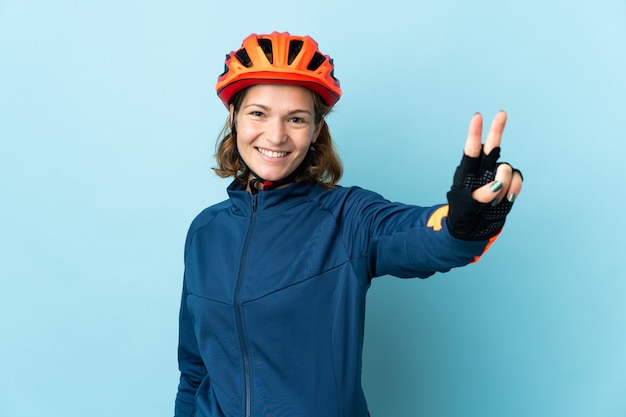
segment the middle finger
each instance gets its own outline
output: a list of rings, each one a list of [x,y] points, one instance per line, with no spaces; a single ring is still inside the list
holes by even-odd
[[[503,132],[506,124],[507,116],[506,112],[501,111],[497,113],[492,122],[484,145],[484,153],[488,155],[493,149],[500,146]]]

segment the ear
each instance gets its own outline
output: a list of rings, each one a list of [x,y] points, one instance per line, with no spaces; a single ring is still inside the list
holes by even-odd
[[[232,104],[229,105],[230,119],[230,124],[232,127],[234,120],[234,112],[235,114],[234,105]]]
[[[312,143],[316,143],[322,128],[325,122],[325,120],[326,119],[322,118],[315,128],[314,133],[313,131]]]

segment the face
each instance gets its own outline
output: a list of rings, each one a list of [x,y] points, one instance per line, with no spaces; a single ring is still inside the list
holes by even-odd
[[[264,180],[274,181],[284,178],[293,172],[303,161],[311,144],[316,142],[323,123],[315,124],[313,93],[304,87],[286,85],[260,84],[248,88],[238,111],[236,112],[231,104],[231,115],[234,119],[237,133],[237,146],[240,154],[247,166]]]

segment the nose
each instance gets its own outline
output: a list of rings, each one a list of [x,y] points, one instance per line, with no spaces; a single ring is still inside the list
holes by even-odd
[[[268,141],[274,144],[278,144],[283,142],[286,140],[287,136],[286,128],[283,121],[277,118],[275,118],[269,122],[269,125],[266,134]]]

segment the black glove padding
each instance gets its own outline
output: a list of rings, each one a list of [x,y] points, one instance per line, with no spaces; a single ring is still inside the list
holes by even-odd
[[[497,161],[500,155],[500,148],[496,147],[487,155],[481,151],[480,157],[470,157],[464,154],[459,166],[457,167],[451,189],[447,194],[449,209],[447,220],[448,229],[453,236],[459,239],[475,241],[488,239],[498,234],[504,225],[506,217],[514,204],[506,199],[494,206],[489,203],[482,203],[476,200],[472,196],[473,191],[493,181],[498,165]]]

